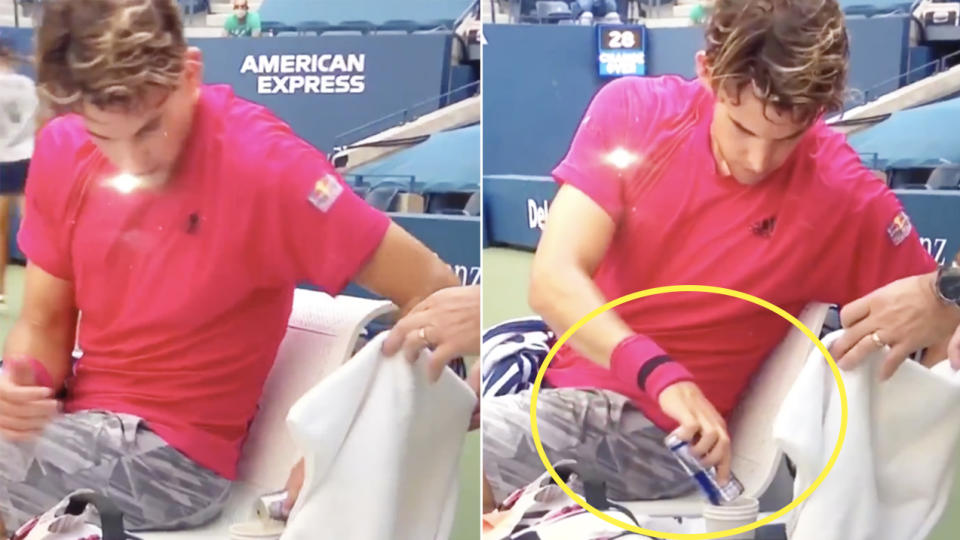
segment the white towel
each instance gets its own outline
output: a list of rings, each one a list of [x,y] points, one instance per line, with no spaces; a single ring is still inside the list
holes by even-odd
[[[791,540],[920,540],[926,537],[939,519],[949,496],[955,469],[960,428],[960,374],[954,372],[946,361],[930,369],[911,361],[905,362],[888,382],[877,380],[882,353],[871,354],[858,369],[842,373],[848,400],[848,423],[844,445],[832,470],[816,492],[794,511],[788,528]],[[815,348],[784,401],[774,426],[774,437],[797,466],[794,498],[808,488],[821,472],[833,451],[839,433],[840,403],[836,382],[822,354]],[[834,332],[823,341],[829,347],[841,332]]]
[[[413,366],[400,355],[384,359],[380,351],[385,337],[382,333],[340,368],[309,391],[290,409],[288,424],[305,457],[305,483],[281,540],[313,540],[320,538],[363,540],[445,540],[450,534],[456,505],[460,453],[477,398],[471,388],[448,369],[435,384],[428,380],[423,358]]]

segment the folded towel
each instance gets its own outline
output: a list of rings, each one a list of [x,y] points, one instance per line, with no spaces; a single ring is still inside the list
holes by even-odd
[[[459,460],[465,436],[477,398],[467,384],[447,369],[436,383],[429,382],[423,357],[413,366],[400,354],[386,359],[381,355],[385,332],[372,340],[353,358],[304,395],[290,410],[288,424],[305,457],[305,483],[281,540],[313,540],[317,538],[349,538],[353,540],[447,540],[452,527],[458,489]]]

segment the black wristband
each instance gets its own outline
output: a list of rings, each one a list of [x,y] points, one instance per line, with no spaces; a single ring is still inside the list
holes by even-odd
[[[637,384],[641,390],[646,391],[645,387],[647,378],[649,377],[656,368],[666,363],[674,361],[667,355],[662,355],[650,359],[643,365],[637,376]]]

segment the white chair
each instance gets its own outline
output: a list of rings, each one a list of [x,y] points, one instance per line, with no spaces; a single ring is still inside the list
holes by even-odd
[[[742,400],[731,416],[729,425],[732,442],[732,470],[744,487],[744,495],[757,498],[766,491],[773,479],[784,455],[774,440],[772,430],[775,418],[784,399],[815,345],[799,329],[793,328],[765,362],[752,381]],[[680,516],[697,517],[702,515],[707,500],[699,491],[681,498],[652,501],[637,501],[624,504],[635,514],[651,516]],[[813,303],[807,306],[798,318],[817,336],[828,312],[828,304]]]
[[[291,406],[320,380],[351,357],[364,327],[378,317],[394,312],[396,308],[392,303],[345,296],[331,297],[323,293],[298,289],[295,293],[293,308],[286,333],[260,399],[260,409],[253,422],[239,465],[238,480],[234,485],[224,513],[217,521],[199,529],[171,532],[136,533],[142,540],[228,540],[230,525],[254,519],[255,502],[259,496],[283,488],[291,469],[298,459],[296,446],[287,430],[286,417]]]

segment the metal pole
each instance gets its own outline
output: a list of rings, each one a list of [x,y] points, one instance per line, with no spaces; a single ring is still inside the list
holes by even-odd
[[[14,16],[14,25],[15,27],[19,27],[19,17],[18,4],[18,0],[13,0]]]

